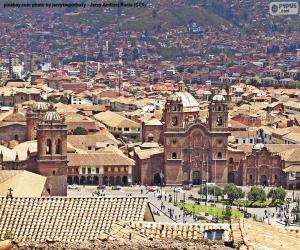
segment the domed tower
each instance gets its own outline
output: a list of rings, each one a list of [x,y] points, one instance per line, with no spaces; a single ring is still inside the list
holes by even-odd
[[[228,130],[228,108],[225,99],[222,95],[215,95],[212,100],[209,107],[208,126],[210,133],[211,137],[212,157],[213,162],[211,167],[212,179],[213,182],[222,183],[227,183],[228,177],[227,161],[228,151],[228,136],[231,134]]]
[[[38,148],[37,157],[37,164],[38,172],[42,175],[47,176],[47,190],[51,196],[65,196],[67,193],[67,128],[64,117],[57,112],[51,107],[45,114],[42,120],[37,127]]]
[[[27,135],[27,140],[35,140],[36,138],[36,130],[39,123],[42,119],[44,115],[49,109],[50,105],[48,103],[44,102],[35,102],[33,105],[28,108],[26,115]]]

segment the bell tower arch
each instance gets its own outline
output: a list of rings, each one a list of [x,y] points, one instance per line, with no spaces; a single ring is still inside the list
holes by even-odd
[[[38,172],[42,175],[47,176],[47,189],[51,196],[65,196],[67,193],[67,128],[64,117],[54,110],[50,110],[46,112],[42,120],[37,127],[38,148],[37,157],[37,164]]]

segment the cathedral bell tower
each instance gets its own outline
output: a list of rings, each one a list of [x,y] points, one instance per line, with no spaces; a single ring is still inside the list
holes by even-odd
[[[211,165],[212,180],[213,182],[222,183],[227,183],[228,177],[227,161],[228,153],[228,136],[231,134],[228,130],[228,108],[225,99],[222,95],[215,95],[212,99],[209,108],[208,122],[208,126],[210,133],[211,137],[212,157],[212,167]]]
[[[183,118],[183,106],[182,101],[180,97],[174,93],[167,98],[167,101],[165,105],[164,116],[165,125],[167,130],[178,130],[183,128],[184,119]]]
[[[63,196],[67,195],[67,128],[64,117],[57,112],[51,107],[48,112],[46,112],[42,120],[37,127],[38,148],[37,157],[37,167],[38,173],[47,177],[47,181],[46,186],[48,193],[52,196]]]

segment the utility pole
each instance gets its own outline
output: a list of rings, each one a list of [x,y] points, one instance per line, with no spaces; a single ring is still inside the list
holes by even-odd
[[[119,96],[121,96],[121,88],[123,84],[123,63],[122,58],[123,54],[123,50],[121,47],[119,50],[119,65],[118,80]]]
[[[86,63],[85,61],[86,65],[86,79],[88,76],[88,60],[87,51],[88,47],[86,44],[85,49],[85,55]]]

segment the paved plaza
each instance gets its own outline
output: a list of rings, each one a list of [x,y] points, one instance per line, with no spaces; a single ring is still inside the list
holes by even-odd
[[[196,222],[193,217],[192,214],[183,216],[183,210],[173,205],[174,197],[174,188],[168,187],[163,187],[162,190],[163,195],[162,199],[158,199],[158,194],[154,192],[147,192],[146,187],[144,186],[122,187],[121,190],[112,190],[112,187],[108,187],[104,190],[99,190],[97,195],[97,186],[79,186],[78,189],[68,189],[68,196],[86,197],[109,196],[147,196],[156,221],[161,222],[195,223]],[[267,224],[273,225],[273,226],[285,228],[286,227],[283,219],[276,216],[279,212],[279,208],[271,207],[269,208],[247,208],[247,212],[256,217],[257,220],[262,221]],[[189,204],[194,202],[187,197],[191,196],[198,197],[198,188],[194,186],[191,190],[182,192],[177,192],[176,196],[178,201],[185,199]],[[295,207],[296,203],[290,203],[289,208],[289,212]],[[287,228],[299,228],[299,225],[290,224]],[[295,191],[294,196],[297,197],[300,195],[300,191]],[[216,203],[216,207],[223,207],[221,203]],[[247,192],[248,188],[243,186],[243,190]],[[233,206],[232,209],[238,209],[237,207]],[[201,205],[205,205],[205,202],[201,202]],[[292,215],[289,213],[289,217],[292,218]],[[169,202],[170,197],[172,201]],[[207,205],[211,207],[211,204]]]

